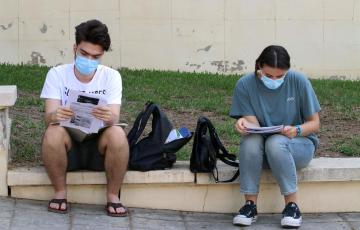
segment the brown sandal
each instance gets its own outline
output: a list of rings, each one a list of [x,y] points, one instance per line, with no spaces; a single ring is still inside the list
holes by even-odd
[[[68,206],[67,199],[53,199],[49,201],[48,206],[48,211],[61,214],[65,214],[68,213]],[[51,202],[52,203],[54,203],[59,205],[58,209],[57,209],[50,207]],[[65,210],[61,209],[62,204],[64,204],[65,202],[66,208]]]
[[[115,217],[126,217],[128,214],[128,210],[124,205],[123,207],[122,203],[116,203],[108,202],[105,208],[108,216]],[[124,208],[125,212],[117,213],[116,210],[118,208]],[[110,212],[109,208],[111,207],[116,211],[114,212]]]

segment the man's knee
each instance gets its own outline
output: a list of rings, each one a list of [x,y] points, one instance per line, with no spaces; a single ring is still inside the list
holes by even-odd
[[[110,126],[112,127],[108,127],[104,132],[101,137],[101,142],[103,142],[99,145],[104,145],[117,147],[119,148],[128,147],[128,143],[126,134],[124,130],[121,127],[117,126]]]
[[[52,147],[57,147],[60,145],[66,145],[68,149],[69,147],[70,149],[71,142],[68,134],[65,128],[58,125],[49,125],[46,130],[43,137],[42,144],[43,147],[49,147],[54,146]]]

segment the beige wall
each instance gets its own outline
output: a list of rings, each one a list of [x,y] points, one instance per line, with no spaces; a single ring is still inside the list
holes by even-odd
[[[270,44],[281,44],[288,48],[294,68],[307,73],[312,77],[345,78],[360,79],[360,0],[190,0],[36,0],[0,0],[0,62],[55,65],[72,61],[72,46],[74,42],[74,26],[87,19],[98,18],[109,26],[113,43],[111,52],[104,58],[103,63],[116,67],[163,69],[189,71],[203,71],[227,73],[242,73],[252,71],[255,59],[263,48]]]

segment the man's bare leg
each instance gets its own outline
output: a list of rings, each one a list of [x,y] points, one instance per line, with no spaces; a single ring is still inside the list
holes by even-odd
[[[125,175],[127,170],[129,155],[129,148],[126,135],[122,128],[117,126],[111,126],[104,131],[101,136],[99,140],[99,150],[101,154],[105,155],[105,167],[107,182],[107,201],[113,203],[120,203],[120,200],[118,196],[118,193],[120,189]],[[109,211],[112,213],[124,213],[126,209],[122,208],[117,208],[116,211],[110,206]]]
[[[67,158],[67,152],[71,147],[71,140],[69,135],[66,130],[62,127],[58,125],[49,125],[45,132],[42,143],[42,157],[45,167],[45,168],[54,188],[55,193],[54,198],[57,199],[66,199],[67,194],[66,189],[66,180]],[[55,203],[51,203],[50,207],[54,209],[58,209],[59,205]],[[63,204],[61,206],[61,210],[65,210],[67,205]]]

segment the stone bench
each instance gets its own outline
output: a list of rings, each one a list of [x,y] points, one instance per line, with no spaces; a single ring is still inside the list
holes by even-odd
[[[221,212],[225,213],[236,212],[243,202],[243,198],[240,194],[238,181],[233,183],[224,184],[215,182],[210,175],[206,173],[194,174],[189,171],[189,162],[183,161],[176,163],[172,169],[146,172],[128,171],[126,175],[121,194],[122,201],[131,207],[207,212]],[[299,198],[303,212],[343,212],[360,211],[360,199],[358,198],[360,190],[360,158],[315,158],[308,167],[299,171]],[[18,168],[9,170],[7,180],[12,197],[45,200],[50,199],[53,193],[50,183],[43,167],[34,167],[30,168]],[[106,181],[104,172],[69,172],[67,178],[69,192],[68,197],[71,202],[82,203],[105,204],[105,187]],[[271,213],[283,210],[283,200],[278,187],[269,170],[264,170],[261,181],[261,191],[259,199],[259,212]],[[235,172],[232,167],[219,163],[219,178],[228,178]]]
[[[177,162],[172,169],[168,170],[144,172],[129,171],[126,175],[121,194],[122,201],[130,207],[135,207],[206,212],[236,212],[243,202],[243,198],[240,194],[238,182],[225,184],[215,183],[210,175],[205,173],[194,174],[189,171],[189,162]],[[299,200],[303,212],[360,212],[360,199],[358,198],[360,190],[360,158],[317,158],[312,161],[310,166],[298,172],[299,182]],[[53,191],[43,167],[19,168],[8,170],[8,161],[11,120],[9,118],[9,108],[16,102],[16,86],[0,86],[0,196],[9,196],[17,198],[22,198],[42,200],[47,200],[52,197]],[[105,188],[106,180],[104,172],[72,172],[67,174],[68,194],[69,202],[96,204],[105,204]],[[283,206],[283,200],[278,187],[269,170],[264,170],[261,181],[259,201],[259,211],[269,213],[282,211]],[[228,178],[234,173],[234,168],[219,163],[219,178]]]

